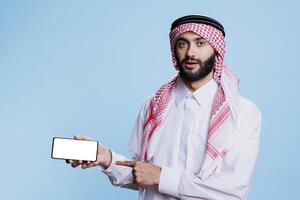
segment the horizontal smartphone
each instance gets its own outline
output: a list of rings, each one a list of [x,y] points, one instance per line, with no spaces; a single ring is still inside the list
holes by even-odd
[[[68,159],[73,160],[92,161],[96,161],[97,157],[98,147],[98,141],[84,140],[79,140],[67,138],[54,137],[53,139],[52,148],[52,152],[51,157],[54,159]]]

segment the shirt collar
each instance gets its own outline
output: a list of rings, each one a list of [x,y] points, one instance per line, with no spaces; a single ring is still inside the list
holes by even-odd
[[[211,106],[213,102],[213,100],[217,90],[217,84],[214,79],[211,80],[205,84],[195,91],[194,92],[190,92],[182,80],[180,76],[177,79],[176,89],[175,92],[175,102],[177,107],[187,96],[192,96],[200,106],[206,108]]]

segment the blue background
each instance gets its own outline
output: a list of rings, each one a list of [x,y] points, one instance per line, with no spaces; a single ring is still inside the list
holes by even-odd
[[[85,134],[98,140],[120,153],[129,156],[127,145],[136,116],[146,97],[153,93],[159,86],[175,74],[171,61],[168,35],[171,22],[178,17],[188,14],[203,13],[212,16],[222,22],[226,30],[227,46],[226,62],[241,77],[241,94],[254,101],[263,112],[263,122],[260,153],[253,184],[249,196],[249,200],[278,199],[300,200],[299,182],[300,172],[299,149],[300,144],[299,123],[299,91],[298,87],[300,31],[299,14],[300,3],[296,0],[282,1],[260,0],[244,1],[188,0],[184,1],[172,0],[155,1],[145,0],[112,0],[92,1],[56,0],[50,1],[40,0],[8,1],[0,0],[0,129],[1,139],[0,152],[1,156],[0,173],[1,199],[47,200],[112,199],[136,199],[137,192],[113,187],[105,176],[96,168],[85,170],[72,168],[63,161],[50,159],[52,137],[56,136],[71,137],[75,134]]]

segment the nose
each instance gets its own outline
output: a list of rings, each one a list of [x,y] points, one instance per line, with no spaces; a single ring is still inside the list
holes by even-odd
[[[186,55],[191,58],[192,58],[196,56],[196,49],[194,45],[192,44],[190,44],[187,50]]]

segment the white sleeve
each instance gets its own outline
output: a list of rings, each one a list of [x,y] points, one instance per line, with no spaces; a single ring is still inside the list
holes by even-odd
[[[132,173],[132,169],[128,167],[116,165],[116,161],[130,160],[125,157],[121,155],[117,154],[111,150],[112,155],[112,159],[111,164],[107,169],[101,169],[102,172],[107,175],[110,181],[114,186],[118,186],[131,189],[138,189],[133,183],[132,185],[133,180]]]
[[[132,189],[139,189],[135,186],[137,185],[132,184],[133,180],[132,173],[132,169],[128,167],[116,165],[116,161],[131,160],[119,154],[118,154],[111,150],[112,155],[112,159],[111,164],[106,170],[102,168],[102,172],[107,175],[110,181],[114,186],[118,186],[127,188]],[[133,129],[131,138],[129,144],[129,150],[132,154],[133,160],[138,160],[139,157],[142,140],[143,130],[144,121],[145,117],[147,114],[147,108],[149,101],[148,99],[140,111],[134,127]]]
[[[251,182],[252,176],[256,163],[259,147],[259,139],[261,123],[261,115],[259,111],[247,117],[249,118],[238,131],[242,131],[244,136],[228,151],[222,162],[222,169],[203,181],[200,177],[186,170],[169,167],[162,167],[159,185],[159,192],[173,196],[181,199],[185,199],[189,200],[194,199],[225,200],[238,200],[245,199]]]

